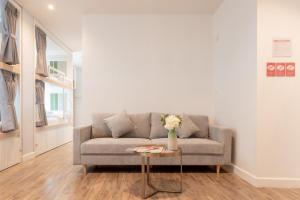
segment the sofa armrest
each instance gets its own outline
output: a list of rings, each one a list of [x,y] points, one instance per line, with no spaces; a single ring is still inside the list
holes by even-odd
[[[224,154],[225,164],[231,164],[232,145],[232,141],[233,133],[234,133],[233,129],[228,128],[220,126],[214,125],[213,125],[209,127],[209,138],[218,142],[222,143],[224,146]]]
[[[91,139],[92,129],[92,127],[90,126],[86,126],[82,127],[74,128],[73,133],[73,164],[77,165],[82,164],[81,161],[81,144],[86,141]]]

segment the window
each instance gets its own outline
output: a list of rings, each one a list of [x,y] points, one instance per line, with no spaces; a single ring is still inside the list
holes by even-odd
[[[66,89],[47,83],[45,85],[45,107],[47,118],[49,122],[50,123],[56,121],[71,121],[72,113],[72,97],[70,92]]]
[[[71,64],[72,56],[48,37],[47,38],[47,50],[46,48],[47,63],[49,71],[49,76],[53,78],[56,78],[62,80],[66,78],[71,75],[68,72],[69,65]]]
[[[67,61],[60,61],[56,60],[53,58],[48,58],[52,60],[48,61],[48,65],[50,74],[50,76],[55,77],[61,79],[65,78],[67,74],[66,75],[67,69],[66,71],[67,65]]]
[[[58,65],[58,61],[50,61],[49,67],[51,76],[52,74],[56,75],[58,72],[57,73]]]
[[[49,124],[54,124],[62,122],[63,123],[68,122],[72,122],[73,102],[72,90],[62,87],[56,84],[51,83],[46,81],[45,84],[45,107],[47,119]],[[63,83],[67,80],[72,80],[72,73],[67,73],[72,71],[72,54],[66,51],[53,41],[51,38],[47,37],[47,43],[46,56],[49,73],[49,78],[54,79],[58,82],[62,82]]]

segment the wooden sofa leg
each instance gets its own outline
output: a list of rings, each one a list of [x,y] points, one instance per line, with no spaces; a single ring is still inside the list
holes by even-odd
[[[216,167],[216,171],[218,175],[220,174],[221,166],[222,165],[217,165]]]
[[[83,165],[83,169],[84,175],[87,175],[87,164],[83,164],[82,167]]]

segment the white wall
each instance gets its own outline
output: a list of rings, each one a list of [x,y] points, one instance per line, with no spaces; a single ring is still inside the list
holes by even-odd
[[[81,108],[78,114],[80,124],[90,123],[91,112],[119,112],[125,109],[130,113],[151,111],[164,112],[182,112],[212,115],[212,54],[213,41],[212,16],[205,15],[92,15],[88,15],[83,17],[83,50],[82,91]]]
[[[257,49],[256,32],[257,28],[256,21],[256,0],[249,1],[243,0],[225,0],[215,14],[215,44],[214,71],[215,105],[215,109],[214,113],[216,122],[236,129],[236,134],[234,135],[233,152],[233,163],[240,168],[249,172],[254,173],[256,169],[256,124],[257,116],[256,109],[257,87]]]
[[[74,93],[73,98],[74,96],[74,104],[73,108],[74,112],[74,119],[73,119],[75,128],[79,123],[79,115],[81,103],[82,95],[82,53],[80,52],[74,52],[73,55],[73,59],[74,73],[75,71],[74,76],[75,86]]]
[[[257,143],[258,141],[258,176],[280,178],[287,181],[298,177],[298,186],[300,186],[300,146],[299,148],[300,134],[299,124],[300,118],[300,78],[299,74],[300,60],[300,0],[260,0],[258,5],[259,11],[258,25],[259,45],[259,62],[258,66],[259,84],[259,90],[258,109],[259,113],[258,118],[259,125]],[[266,62],[296,62],[296,77],[292,78],[267,78],[265,68]],[[289,58],[272,58],[272,38],[288,38],[292,39],[293,45],[293,57]]]
[[[34,18],[25,10],[23,10],[22,15],[22,75],[22,115],[21,119],[22,127],[22,134],[23,152],[23,156],[34,152],[34,109],[35,102],[34,93],[34,83],[35,85],[34,76],[34,72],[35,74],[34,67],[35,63],[34,58],[35,45],[34,40]]]
[[[299,170],[300,162],[299,133],[300,105],[299,77],[289,78],[266,78],[266,62],[293,62],[300,63],[300,29],[300,2],[296,0],[269,0],[249,1],[225,0],[215,15],[215,35],[216,39],[215,50],[215,112],[215,122],[236,128],[236,133],[234,140],[234,156],[233,161],[235,172],[239,175],[257,186],[286,187],[300,187],[300,174]],[[273,38],[290,38],[293,42],[293,58],[272,58],[272,42]]]

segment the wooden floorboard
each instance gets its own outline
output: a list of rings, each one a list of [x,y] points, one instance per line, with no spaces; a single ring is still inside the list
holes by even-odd
[[[141,179],[138,167],[122,168],[95,167],[89,168],[88,176],[84,176],[82,166],[72,166],[72,144],[68,144],[44,154],[34,159],[0,172],[0,200],[60,200],[80,200],[84,199],[95,200],[130,200],[141,199],[140,193],[141,187]],[[149,199],[177,200],[181,199],[188,200],[280,200],[300,200],[300,189],[255,188],[235,175],[228,173],[222,173],[218,176],[214,171],[204,168],[194,168],[190,169],[185,167],[183,178],[183,193],[179,194],[173,194],[161,193]],[[153,179],[154,183],[160,187],[165,188],[176,189],[176,184],[179,177],[174,168],[168,169],[154,168]]]

